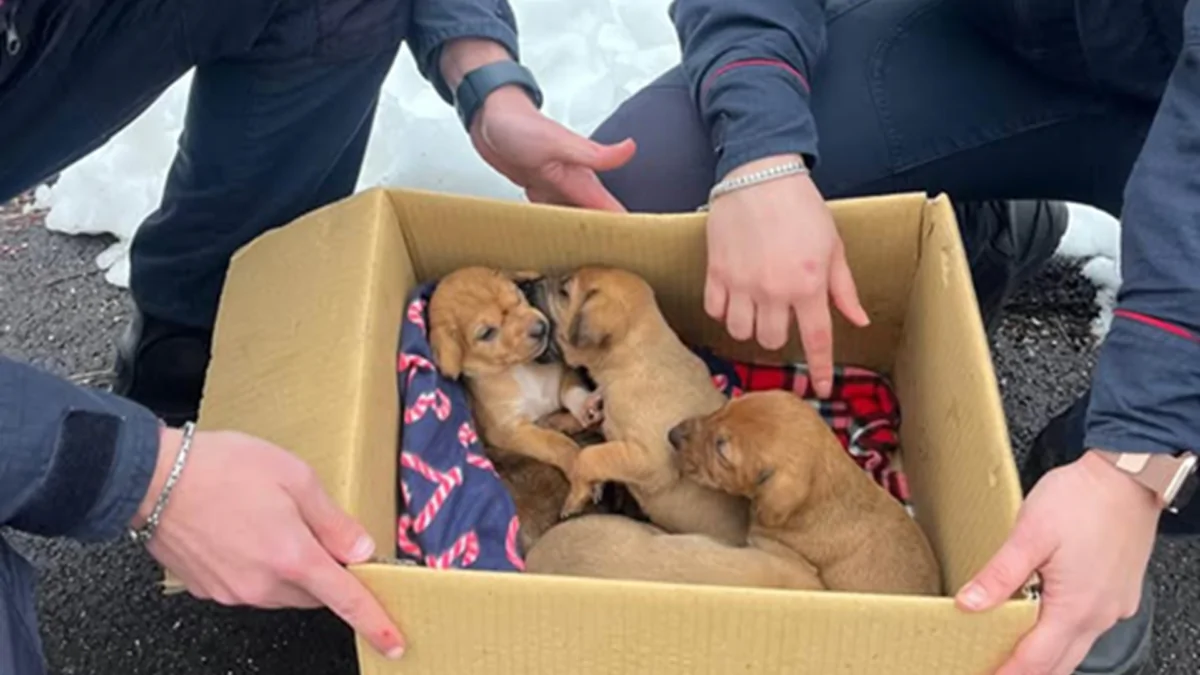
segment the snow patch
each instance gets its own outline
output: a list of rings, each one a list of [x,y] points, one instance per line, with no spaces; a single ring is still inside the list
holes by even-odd
[[[1113,310],[1121,282],[1120,271],[1120,223],[1118,219],[1103,211],[1089,205],[1067,202],[1068,226],[1056,252],[1056,257],[1075,261],[1086,260],[1080,272],[1098,288],[1094,299],[1100,312],[1092,324],[1093,333],[1099,341],[1106,335],[1111,324]]]

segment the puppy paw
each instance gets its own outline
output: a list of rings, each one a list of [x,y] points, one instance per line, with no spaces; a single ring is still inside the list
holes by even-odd
[[[560,518],[565,519],[581,514],[589,505],[593,505],[599,502],[603,494],[603,484],[592,485],[587,483],[573,483],[561,509]]]
[[[573,387],[563,395],[563,405],[581,426],[582,430],[591,429],[600,423],[603,419],[603,398],[599,390],[589,393],[587,389],[580,387]]]
[[[589,395],[585,402],[581,415],[578,419],[585,429],[589,429],[598,425],[603,421],[604,417],[603,397],[598,390]]]

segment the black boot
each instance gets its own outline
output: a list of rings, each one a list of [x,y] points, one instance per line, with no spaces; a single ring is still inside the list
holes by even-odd
[[[1149,671],[1152,651],[1153,620],[1155,600],[1153,585],[1147,570],[1140,605],[1136,614],[1129,619],[1118,622],[1098,639],[1081,665],[1074,671],[1076,675],[1141,675]],[[1090,392],[1086,392],[1072,406],[1051,420],[1035,439],[1020,469],[1022,487],[1026,495],[1041,477],[1054,468],[1070,463],[1082,455],[1086,412]]]
[[[177,427],[188,421],[196,420],[211,349],[211,331],[178,324],[135,312],[133,320],[118,345],[114,392],[145,406],[171,426]]]
[[[955,202],[954,208],[962,235],[985,328],[990,335],[998,325],[1004,305],[1023,283],[1034,277],[1055,252],[1068,225],[1068,213],[1064,202],[1043,200],[992,200]]]

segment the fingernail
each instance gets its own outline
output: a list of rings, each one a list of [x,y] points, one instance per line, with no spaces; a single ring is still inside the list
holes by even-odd
[[[402,645],[394,648],[390,650],[386,653],[386,657],[390,660],[399,660],[404,655],[405,651],[405,647]]]
[[[986,591],[979,585],[972,582],[963,588],[959,594],[960,601],[969,608],[974,609],[979,609],[986,601]]]
[[[373,554],[375,548],[374,543],[369,536],[364,534],[357,541],[349,556],[351,561],[359,563],[364,562]]]

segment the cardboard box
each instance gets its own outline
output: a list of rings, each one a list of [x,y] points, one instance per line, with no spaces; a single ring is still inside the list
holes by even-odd
[[[395,367],[398,331],[411,287],[469,264],[552,270],[588,263],[618,264],[641,274],[656,288],[663,311],[685,340],[737,359],[781,358],[760,353],[753,343],[737,343],[703,313],[704,215],[620,215],[409,191],[372,190],[319,210],[258,239],[235,256],[223,295],[200,426],[239,429],[288,447],[312,464],[335,500],[365,524],[385,556],[395,549],[399,412]],[[1037,598],[1027,591],[992,613],[966,616],[950,599],[687,586],[369,564],[352,569],[377,595],[408,637],[409,651],[400,663],[387,662],[360,639],[357,650],[363,675],[422,675],[532,673],[550,675],[797,673],[856,675],[983,675],[992,671],[1036,620]],[[952,211],[946,198],[912,194],[835,202],[832,207],[871,327],[855,330],[835,313],[836,360],[877,370],[891,377],[901,404],[903,458],[918,518],[944,567],[944,584],[950,595],[996,552],[1013,525],[1021,497],[994,373]],[[783,359],[801,358],[794,332]]]

